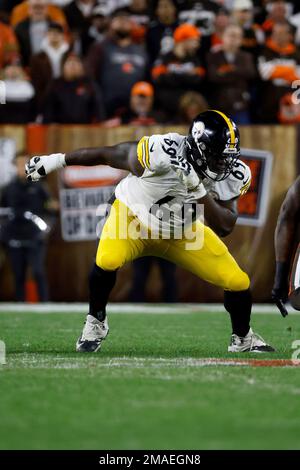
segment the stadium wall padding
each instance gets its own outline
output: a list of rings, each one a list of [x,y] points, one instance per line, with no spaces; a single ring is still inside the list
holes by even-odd
[[[269,200],[267,220],[262,227],[237,226],[233,234],[223,240],[242,267],[251,276],[254,301],[269,301],[274,271],[274,259],[273,236],[280,205],[288,188],[294,180],[298,172],[299,164],[299,128],[292,126],[277,126],[249,126],[241,128],[241,141],[243,147],[271,151],[274,157],[271,182],[269,190]],[[121,126],[110,130],[97,125],[87,126],[60,126],[56,125],[46,126],[33,125],[27,126],[0,126],[0,136],[15,138],[18,151],[26,151],[29,155],[66,152],[76,148],[110,145],[123,141],[137,140],[144,135],[161,134],[169,131],[183,133],[187,131],[186,127],[154,126],[141,128]],[[86,301],[88,297],[87,286],[87,277],[95,255],[96,242],[78,242],[66,243],[61,239],[59,222],[57,223],[50,237],[47,264],[49,278],[51,301]],[[210,286],[198,279],[193,275],[178,268],[177,273],[179,300],[186,302],[205,302],[222,300],[223,295],[220,289]],[[13,284],[9,264],[1,249],[0,261],[0,300],[13,300]],[[113,301],[126,301],[131,284],[131,266],[127,265],[121,270],[112,297]],[[149,301],[159,301],[161,284],[157,267],[155,265],[149,280],[147,290]],[[51,174],[48,178],[48,183],[53,193],[57,198],[58,192],[57,174]]]

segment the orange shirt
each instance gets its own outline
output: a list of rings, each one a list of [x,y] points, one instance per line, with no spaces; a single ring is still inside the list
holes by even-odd
[[[6,65],[15,61],[19,56],[19,52],[18,43],[15,35],[13,31],[10,27],[5,24],[0,22],[0,68]]]
[[[28,1],[24,1],[15,7],[12,11],[10,22],[13,27],[14,27],[19,23],[23,21],[27,18],[29,14],[29,10]],[[57,7],[52,5],[48,5],[47,16],[54,22],[61,24],[64,28],[66,33],[68,31],[68,27],[66,19],[64,14],[61,9]]]
[[[290,83],[300,78],[297,72],[296,64],[291,64],[289,60],[286,64],[282,63],[275,65],[272,73],[270,79],[283,79]],[[272,50],[280,56],[292,56],[296,51],[296,47],[293,43],[289,43],[286,47],[279,47],[271,38],[266,41],[266,47]]]

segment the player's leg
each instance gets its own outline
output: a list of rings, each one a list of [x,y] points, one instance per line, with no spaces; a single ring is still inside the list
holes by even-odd
[[[145,249],[147,241],[140,238],[133,238],[130,232],[131,224],[135,222],[136,218],[130,214],[127,207],[117,199],[113,204],[109,215],[104,225],[100,239],[96,256],[96,260],[89,277],[89,311],[81,337],[77,341],[76,349],[80,352],[95,352],[100,348],[102,340],[107,336],[109,330],[106,313],[106,307],[110,293],[115,283],[117,270],[126,263],[142,255]]]
[[[289,299],[293,308],[297,310],[300,310],[300,244],[299,244],[294,257],[291,273],[290,277],[289,288]]]
[[[145,257],[134,260],[132,264],[133,272],[132,286],[129,295],[129,301],[134,302],[146,302],[146,286],[152,266],[154,261],[152,257]]]
[[[48,284],[46,270],[45,262],[46,254],[46,246],[45,241],[37,240],[32,242],[30,247],[27,248],[28,263],[31,268],[33,277],[36,283],[38,289],[39,301],[42,302],[46,302],[49,300],[48,291]]]
[[[148,240],[138,237],[138,229],[137,225],[133,225],[137,219],[128,209],[127,207],[118,200],[115,200],[113,204],[109,215],[104,225],[97,250],[95,264],[91,272],[89,281],[90,291],[90,307],[89,314],[101,320],[105,319],[106,314],[105,309],[109,295],[115,283],[117,270],[127,263],[134,260],[142,255],[146,248]],[[132,231],[132,225],[137,230],[133,235]]]
[[[21,302],[25,302],[25,292],[26,270],[27,267],[26,262],[26,248],[22,247],[8,247],[8,252],[9,256],[14,277],[15,285],[15,297],[16,301]]]
[[[241,269],[233,257],[229,252],[226,246],[214,232],[209,228],[197,221],[198,230],[203,230],[203,241],[202,245],[195,249],[188,249],[192,247],[191,242],[184,238],[180,240],[171,240],[167,242],[168,247],[163,257],[194,273],[196,275],[204,280],[224,289],[224,305],[230,316],[232,327],[232,337],[236,338],[242,338],[240,348],[240,350],[257,350],[264,351],[272,349],[266,343],[255,337],[250,327],[250,321],[252,305],[251,293],[249,288],[250,282],[248,275]]]
[[[161,275],[162,283],[162,298],[163,302],[178,302],[178,291],[176,277],[175,275],[176,271],[176,265],[166,260],[161,258],[162,259],[158,259],[158,263]]]

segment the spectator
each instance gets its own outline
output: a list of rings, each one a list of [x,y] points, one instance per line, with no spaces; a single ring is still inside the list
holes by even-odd
[[[174,43],[173,38],[173,34],[178,25],[177,16],[177,9],[175,0],[159,0],[154,4],[156,5],[154,9],[155,13],[154,19],[150,23],[148,31],[146,35],[146,42],[150,63],[152,65],[159,55],[163,55],[171,51]]]
[[[51,21],[59,23],[63,26],[66,33],[68,29],[66,19],[61,9],[51,4],[51,2],[46,0],[26,0],[21,3],[14,8],[12,12],[11,19],[11,24],[14,28],[20,23],[30,18],[30,10],[33,9],[37,10],[40,9],[44,9],[44,5],[46,5],[46,15]]]
[[[288,19],[289,8],[287,3],[284,1],[278,0],[280,1],[270,2],[268,14],[265,21],[262,23],[262,28],[267,37],[271,35],[274,25],[280,23],[286,22]]]
[[[133,43],[131,36],[132,30],[132,23],[126,10],[122,9],[116,11],[112,16],[108,38],[100,44],[92,45],[87,62],[87,66],[91,75],[100,85],[103,95],[107,116],[111,117],[117,113],[123,108],[128,108],[129,102],[130,91],[133,84],[145,78],[147,67],[147,57],[143,47]]]
[[[62,77],[54,81],[49,91],[46,101],[43,119],[44,123],[79,124],[85,124],[102,121],[104,117],[103,105],[99,90],[95,83],[85,75],[83,64],[80,58],[73,53],[66,56],[63,62],[62,69]]]
[[[37,111],[39,115],[44,105],[45,98],[49,89],[49,87],[53,78],[55,79],[61,77],[62,60],[69,48],[69,44],[66,42],[62,26],[57,23],[50,23],[48,29],[47,34],[42,43],[40,52],[32,56],[30,63],[30,69],[33,86],[34,86],[36,95]]]
[[[201,88],[205,74],[205,70],[202,65],[199,59],[198,54],[200,43],[200,35],[199,31],[194,25],[184,24],[175,29],[174,38],[175,43],[172,52],[161,56],[156,62],[152,70],[152,77],[156,88],[157,106],[165,110],[168,114],[169,119],[172,119],[178,110],[178,104],[181,96],[186,92],[192,90],[199,90]]]
[[[253,54],[255,58],[257,58],[265,39],[263,31],[257,24],[254,24],[253,17],[253,4],[252,0],[234,0],[233,6],[232,17],[233,21],[237,24],[243,29],[243,33],[242,50]]]
[[[4,83],[6,92],[6,104],[0,106],[0,123],[21,124],[26,124],[34,119],[35,115],[34,110],[34,97],[35,93],[32,85],[21,66],[17,65],[7,65],[3,71],[3,77],[2,79]]]
[[[164,120],[164,117],[162,113],[155,112],[153,109],[154,99],[154,88],[149,82],[138,82],[131,88],[130,103],[129,110],[125,110],[121,115],[110,120],[105,123],[107,127],[130,124],[130,125],[141,126],[153,125]]]
[[[250,81],[254,79],[256,74],[253,58],[249,53],[240,50],[243,34],[242,29],[237,25],[229,25],[226,29],[223,35],[223,45],[221,50],[210,53],[207,58],[208,78],[212,86],[210,92],[211,104],[230,116],[233,120],[239,124],[248,124],[250,121],[249,109],[250,99]]]
[[[43,0],[30,0],[28,6],[29,8],[28,13],[28,17],[17,25],[15,29],[16,35],[19,41],[23,65],[28,66],[32,55],[40,52],[42,44],[47,32],[49,23],[50,21],[47,15],[47,2]]]
[[[91,25],[91,21],[94,7],[96,6],[96,0],[73,0],[70,4],[66,6],[64,10],[68,24],[70,28],[72,34],[73,44],[74,44],[73,49],[77,54],[81,55],[85,55],[87,51],[85,48],[86,44],[82,41],[86,36]]]
[[[185,0],[179,12],[179,22],[192,24],[198,28],[201,33],[203,37],[211,35],[213,31],[215,16],[222,6],[213,0]]]
[[[89,28],[81,37],[81,47],[83,51],[88,51],[90,47],[93,43],[98,43],[102,42],[105,38],[109,27],[109,16],[107,8],[98,5],[93,9],[91,17],[91,23]]]
[[[202,42],[202,47],[206,52],[209,49],[213,48],[217,48],[222,45],[223,39],[223,34],[225,30],[229,24],[229,15],[228,11],[224,9],[220,9],[216,14],[215,16],[213,28],[213,32],[211,36],[207,37],[208,40],[209,38],[209,43],[206,42],[205,39]]]
[[[208,104],[205,98],[201,94],[194,91],[186,93],[182,95],[179,102],[178,117],[177,119],[179,124],[186,124],[190,126],[191,123],[196,116],[201,113],[208,109]]]
[[[264,49],[259,59],[259,69],[260,75],[263,81],[261,101],[262,105],[261,113],[263,122],[270,123],[274,123],[278,121],[279,104],[281,97],[290,92],[293,81],[300,79],[300,54],[293,42],[293,37],[290,25],[287,22],[274,25],[271,36],[267,41]]]
[[[38,54],[32,57],[31,64],[37,60],[43,55],[48,58],[51,70],[51,74],[52,78],[58,78],[61,74],[61,70],[62,60],[64,56],[70,47],[68,43],[65,39],[63,29],[61,25],[57,23],[49,23],[47,32],[45,37],[42,42],[41,47],[41,52]]]
[[[13,30],[7,25],[0,20],[0,69],[9,64],[16,62],[19,58],[19,49],[17,40]]]
[[[12,209],[12,215],[7,223],[2,229],[2,240],[6,246],[11,263],[15,281],[15,296],[17,301],[25,301],[25,284],[27,271],[29,267],[37,284],[40,301],[48,301],[48,294],[47,279],[45,269],[46,242],[45,237],[47,224],[40,218],[45,216],[47,208],[55,205],[51,202],[49,193],[42,183],[33,183],[27,180],[25,175],[24,168],[27,158],[21,155],[16,158],[17,174],[16,178],[3,190],[1,205]]]
[[[81,32],[90,24],[89,19],[91,18],[93,9],[96,5],[96,0],[72,0],[70,4],[66,6],[64,10],[68,25],[72,31],[76,30]]]
[[[133,27],[132,34],[133,41],[136,43],[143,43],[145,40],[145,35],[149,25],[150,19],[148,4],[147,0],[130,0],[128,7],[129,13],[132,21],[134,25]]]

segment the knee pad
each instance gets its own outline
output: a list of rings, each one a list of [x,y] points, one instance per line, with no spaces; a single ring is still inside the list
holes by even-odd
[[[117,254],[112,252],[112,253],[105,252],[103,253],[99,253],[97,256],[96,261],[96,265],[105,271],[114,271],[118,269],[123,266],[124,262],[124,261],[121,256]]]
[[[243,291],[249,289],[250,285],[250,281],[249,277],[246,273],[239,269],[239,270],[235,271],[231,277],[229,277],[227,285],[227,289],[231,291]]]

